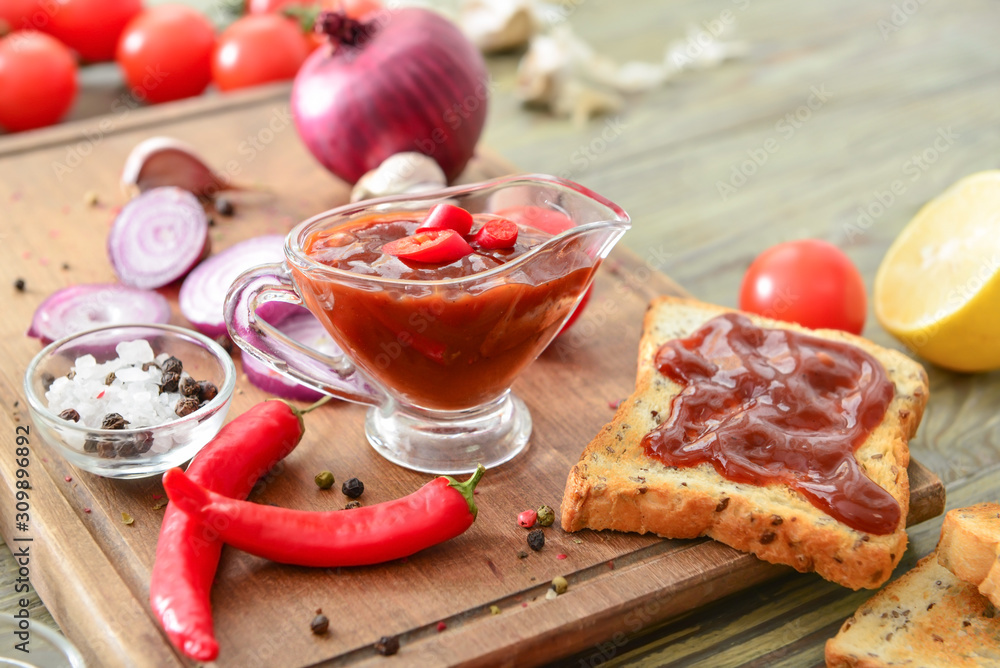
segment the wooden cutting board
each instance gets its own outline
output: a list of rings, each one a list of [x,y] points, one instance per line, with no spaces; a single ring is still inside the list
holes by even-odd
[[[488,473],[478,493],[479,520],[464,536],[400,562],[365,568],[324,570],[279,566],[227,548],[213,592],[221,666],[306,666],[332,659],[334,665],[381,663],[372,646],[381,636],[400,635],[402,646],[397,660],[407,664],[531,665],[581,650],[788,571],[708,540],[677,541],[608,532],[565,533],[556,525],[546,530],[546,546],[538,553],[526,549],[526,531],[515,524],[518,512],[546,504],[558,509],[566,474],[589,439],[613,416],[613,405],[632,390],[642,314],[652,296],[683,293],[675,283],[619,248],[604,265],[585,316],[533,364],[514,387],[533,413],[534,429],[529,450],[514,461]],[[23,277],[27,291],[10,291],[0,329],[0,390],[5,434],[31,426],[22,399],[22,373],[40,345],[22,335],[36,306],[55,289],[72,283],[115,280],[104,252],[104,237],[116,210],[125,200],[116,183],[125,155],[139,141],[151,135],[172,135],[197,147],[213,165],[259,190],[238,196],[236,217],[217,220],[211,232],[216,251],[261,232],[285,232],[301,219],[347,200],[347,189],[315,164],[299,143],[287,113],[287,88],[277,87],[228,98],[197,100],[0,140],[0,234],[5,250],[0,279],[6,286]],[[187,662],[169,646],[147,608],[148,583],[162,511],[155,508],[164,493],[158,480],[110,481],[74,469],[47,445],[32,437],[30,530],[16,537],[30,537],[31,554],[30,577],[53,616],[94,665],[170,666]],[[336,509],[348,500],[338,491],[318,491],[312,480],[317,471],[331,469],[339,481],[358,476],[365,484],[364,503],[373,504],[412,492],[429,478],[391,465],[370,449],[363,435],[364,407],[334,403],[306,417],[307,433],[300,445],[255,491],[253,500],[304,509]],[[932,472],[912,462],[910,524],[941,513],[944,489]],[[0,457],[0,530],[9,542],[14,536],[14,456]],[[464,180],[479,180],[511,171],[501,160],[484,154],[471,165]],[[240,377],[230,416],[236,416],[266,397]],[[316,638],[308,627],[317,607],[331,618],[330,634]],[[550,580],[557,575],[568,577],[570,590],[553,601],[544,599]],[[122,511],[135,518],[131,526],[121,523]],[[88,193],[98,193],[99,205],[88,205]],[[179,323],[174,290],[168,290]]]

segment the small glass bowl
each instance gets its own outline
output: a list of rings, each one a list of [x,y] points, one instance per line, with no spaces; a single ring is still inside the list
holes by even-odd
[[[219,344],[194,331],[170,325],[116,325],[89,330],[64,338],[45,347],[31,362],[25,374],[24,387],[33,424],[33,430],[62,453],[71,464],[86,471],[109,478],[140,478],[159,474],[190,459],[219,432],[228,412],[235,384],[236,371],[231,358]],[[116,346],[119,342],[147,339],[155,355],[166,353],[181,360],[185,371],[197,380],[208,380],[217,386],[218,395],[201,408],[186,416],[155,426],[120,430],[94,429],[60,418],[48,409],[44,393],[52,379],[67,375],[78,357],[90,354],[100,363],[117,358]],[[84,445],[110,442],[89,453]],[[100,457],[99,452],[111,453],[115,456]],[[123,450],[131,454],[118,457]]]
[[[0,635],[8,641],[0,645],[0,668],[86,668],[84,660],[78,649],[66,638],[57,631],[35,620],[19,619],[9,614],[1,614],[0,619]],[[16,649],[15,644],[28,640],[29,653],[25,654]]]

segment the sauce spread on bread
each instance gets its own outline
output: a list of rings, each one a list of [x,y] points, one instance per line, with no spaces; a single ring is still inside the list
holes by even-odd
[[[780,482],[800,492],[822,511],[858,531],[879,535],[894,532],[900,523],[901,508],[893,497],[863,473],[853,453],[882,421],[895,390],[879,361],[856,346],[780,329],[766,329],[755,326],[745,316],[733,313],[715,317],[687,338],[669,341],[658,350],[654,362],[661,373],[686,387],[673,399],[669,418],[642,439],[646,454],[672,466],[689,467],[708,462],[727,480],[758,485]]]

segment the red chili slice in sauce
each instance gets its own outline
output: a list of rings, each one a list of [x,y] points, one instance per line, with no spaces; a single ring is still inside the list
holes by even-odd
[[[459,207],[444,203],[440,203],[432,207],[425,219],[416,230],[419,232],[423,231],[448,229],[453,230],[463,236],[470,234],[473,223],[473,218],[471,213]]]
[[[401,238],[387,243],[382,246],[382,251],[386,254],[417,262],[446,264],[453,262],[472,253],[473,249],[456,231],[449,229],[419,231],[413,235]]]
[[[518,233],[518,227],[514,222],[501,218],[494,218],[487,221],[476,234],[473,243],[484,249],[500,249],[513,247],[517,241]]]
[[[669,418],[642,439],[645,452],[671,466],[688,467],[710,462],[719,474],[731,481],[759,485],[781,482],[803,494],[815,507],[858,531],[880,535],[897,530],[902,512],[895,498],[865,475],[853,453],[882,421],[895,390],[879,361],[858,347],[785,330],[760,328],[740,314],[727,314],[712,319],[688,338],[669,341],[658,350],[655,361],[660,373],[685,386],[672,403]]]

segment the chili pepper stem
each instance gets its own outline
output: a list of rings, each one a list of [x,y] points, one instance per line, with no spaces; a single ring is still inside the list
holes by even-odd
[[[474,500],[474,491],[477,485],[487,470],[481,464],[477,464],[477,468],[468,480],[460,482],[450,476],[441,476],[449,481],[449,486],[457,490],[465,499],[474,518],[477,517],[478,509]]]
[[[325,396],[307,407],[298,411],[299,415],[304,415],[312,411],[329,402],[333,398],[330,396]]]
[[[300,409],[293,405],[289,401],[280,398],[270,399],[266,401],[278,401],[285,404],[292,412],[298,420],[300,428],[300,439],[305,430],[303,416],[330,401],[333,398],[330,396],[325,396],[304,409]]]

